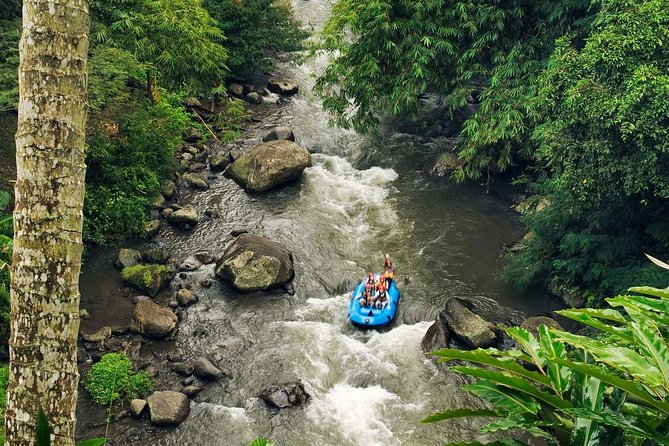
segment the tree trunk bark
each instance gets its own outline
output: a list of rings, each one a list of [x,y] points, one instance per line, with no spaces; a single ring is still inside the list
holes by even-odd
[[[88,0],[23,0],[23,30],[20,46],[18,129],[16,134],[17,162],[16,204],[14,214],[14,244],[11,285],[10,373],[6,414],[6,446],[32,446],[35,441],[37,413],[41,408],[47,416],[52,432],[52,446],[74,445],[78,373],[76,358],[79,323],[79,295],[78,286],[82,249],[82,218],[85,172],[84,145],[87,114],[87,59],[90,21]]]

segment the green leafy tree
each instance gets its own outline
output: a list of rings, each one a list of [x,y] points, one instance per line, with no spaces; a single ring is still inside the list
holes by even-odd
[[[479,177],[481,172],[493,167],[503,170],[518,160],[532,158],[530,146],[526,143],[536,117],[529,103],[537,94],[537,77],[545,66],[554,40],[567,32],[577,35],[590,16],[590,0],[533,1],[420,0],[339,0],[324,30],[323,47],[333,54],[332,61],[315,86],[324,98],[324,107],[334,115],[334,122],[344,127],[364,131],[374,128],[385,114],[405,115],[418,120],[421,111],[419,98],[422,93],[431,92],[445,96],[450,108],[450,118],[464,119],[460,152],[461,167],[457,172],[458,179]],[[474,114],[468,112],[472,103],[476,103]]]
[[[476,382],[464,388],[491,402],[492,409],[455,409],[436,414],[424,421],[430,422],[462,417],[477,416],[496,418],[483,428],[483,432],[496,432],[520,429],[544,439],[547,443],[564,446],[587,445],[631,446],[636,445],[669,444],[669,333],[669,290],[640,287],[629,289],[633,294],[606,300],[612,308],[600,309],[565,310],[558,313],[595,329],[596,336],[577,335],[540,326],[538,339],[526,330],[518,327],[507,329],[507,333],[515,340],[519,350],[499,351],[494,349],[470,351],[442,350],[434,353],[443,361],[462,360],[476,364],[449,368],[454,371],[476,378]]]
[[[84,386],[96,403],[112,408],[116,404],[147,396],[153,391],[154,385],[151,379],[145,372],[133,373],[132,363],[128,357],[119,353],[106,353],[99,362],[93,365],[84,382]]]
[[[204,0],[203,5],[217,22],[220,29],[226,37],[225,46],[230,54],[227,63],[233,77],[248,78],[254,75],[272,68],[272,60],[268,57],[280,52],[289,52],[301,49],[303,41],[307,35],[300,27],[293,17],[290,3],[283,0]]]
[[[655,285],[666,284],[668,277],[643,263],[642,252],[653,252],[660,255],[669,252],[669,159],[669,40],[669,3],[665,0],[611,0],[604,2],[593,31],[582,48],[565,38],[560,40],[547,68],[540,78],[536,107],[543,120],[532,134],[538,148],[536,153],[538,180],[534,190],[548,197],[549,205],[529,215],[526,222],[534,235],[520,255],[510,257],[509,277],[521,286],[550,277],[593,291],[598,296],[621,292],[637,279]]]
[[[212,86],[224,78],[226,71],[227,50],[222,45],[224,37],[216,23],[202,6],[200,0],[92,0],[91,5],[93,21],[92,41],[130,51],[140,62],[147,64],[148,86],[155,95],[154,80],[159,78],[167,87],[186,90],[190,92],[209,92]]]

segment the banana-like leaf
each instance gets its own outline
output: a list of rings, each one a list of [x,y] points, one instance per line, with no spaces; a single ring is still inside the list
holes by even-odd
[[[541,347],[536,338],[527,330],[521,327],[510,327],[505,330],[508,335],[514,340],[523,351],[531,357],[532,361],[539,370],[543,372],[545,361],[540,351]]]
[[[600,380],[591,376],[585,378],[586,383],[581,392],[578,392],[579,401],[572,400],[576,407],[583,408],[596,412],[602,411],[603,407],[604,393],[606,389],[606,384]],[[571,435],[570,446],[599,446],[600,434],[599,425],[594,419],[579,417],[576,421]]]
[[[627,320],[617,311],[612,309],[568,309],[566,310],[557,311],[558,314],[583,324],[597,329],[623,339],[629,342],[633,342],[633,336],[626,326],[620,327],[602,322],[600,319],[626,324]]]
[[[669,300],[669,289],[662,289],[651,287],[643,286],[645,287],[635,287],[629,288],[628,292],[647,295],[657,297],[662,299]]]
[[[669,392],[669,349],[665,340],[662,336],[656,324],[651,321],[647,321],[643,325],[636,322],[631,323],[630,326],[641,350],[649,359],[653,361],[655,365],[660,372],[663,378],[665,391]]]
[[[633,436],[645,439],[653,439],[658,445],[669,446],[669,436],[656,433],[653,427],[627,419],[622,414],[609,411],[603,411],[597,412],[584,408],[570,408],[562,411],[580,418],[586,418],[591,419],[601,424],[616,427],[622,429],[627,433]]]
[[[11,234],[13,231],[13,217],[10,215],[6,215],[4,216],[0,216],[0,233]]]
[[[449,369],[462,374],[492,381],[500,385],[530,396],[536,400],[541,401],[556,408],[563,408],[572,407],[571,403],[553,394],[541,390],[533,383],[522,378],[508,375],[504,373],[472,367],[457,366]]]
[[[496,368],[537,382],[545,385],[550,386],[551,382],[550,378],[540,373],[530,371],[521,366],[513,359],[506,359],[496,358],[483,350],[464,351],[452,349],[444,349],[432,353],[440,358],[440,362],[444,362],[452,360],[461,360],[473,362]]]
[[[650,319],[666,325],[669,324],[669,301],[650,298],[642,296],[619,296],[615,298],[607,299],[607,302],[614,307],[623,307],[630,316],[635,320],[642,323],[645,320]]]
[[[517,429],[523,430],[536,437],[543,438],[549,445],[556,445],[557,443],[556,439],[548,432],[546,428],[551,427],[553,423],[541,420],[537,420],[536,418],[528,419],[521,416],[512,416],[507,418],[496,420],[484,426],[480,430],[481,433],[493,433]]]
[[[493,404],[496,409],[500,409],[507,412],[511,415],[526,413],[530,413],[536,415],[540,407],[537,402],[505,387],[499,386],[489,380],[483,379],[474,384],[463,386],[463,389],[473,393],[487,400]]]
[[[458,418],[469,417],[500,417],[500,413],[494,410],[478,409],[453,409],[434,414],[422,420],[421,423],[431,423]]]
[[[564,344],[557,342],[552,334],[546,325],[540,325],[538,328],[540,338],[539,341],[547,360],[546,365],[547,373],[552,382],[552,386],[558,395],[562,397],[567,388],[571,372],[568,368],[563,367],[551,361],[554,357],[566,358],[566,352]]]
[[[629,374],[650,387],[658,387],[663,385],[662,375],[655,365],[634,350],[628,348],[609,345],[591,338],[564,332],[559,332],[555,331],[554,334],[556,338],[574,347],[586,350],[601,362],[611,367],[622,371]]]
[[[0,211],[4,211],[10,203],[11,197],[9,193],[5,191],[0,191]]]
[[[580,363],[576,363],[566,359],[554,358],[555,362],[585,375],[594,377],[627,393],[632,396],[641,404],[647,405],[646,407],[655,409],[669,416],[669,404],[665,400],[651,394],[638,384],[632,381],[620,378],[609,371],[594,365]]]

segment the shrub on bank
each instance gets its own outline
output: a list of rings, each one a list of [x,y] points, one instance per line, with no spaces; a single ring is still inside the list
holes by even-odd
[[[103,356],[99,362],[93,365],[84,382],[84,386],[95,402],[101,405],[110,406],[120,402],[129,401],[136,398],[143,398],[149,395],[154,389],[154,384],[152,380],[145,372],[133,373],[132,364],[129,358],[123,354],[117,353],[108,353]]]

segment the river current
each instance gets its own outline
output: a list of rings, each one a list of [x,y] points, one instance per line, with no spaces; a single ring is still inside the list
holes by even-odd
[[[433,425],[420,424],[420,420],[436,411],[475,404],[474,398],[459,388],[463,378],[440,369],[421,352],[420,340],[449,297],[458,297],[471,301],[479,312],[497,321],[519,322],[523,315],[548,311],[553,305],[540,293],[519,296],[510,285],[495,279],[501,266],[502,247],[523,237],[524,228],[506,202],[489,194],[478,184],[455,185],[451,180],[427,177],[422,166],[445,142],[386,123],[379,137],[368,137],[328,126],[328,117],[311,91],[315,75],[328,63],[324,55],[298,65],[280,64],[276,72],[300,85],[300,93],[277,106],[273,97],[262,106],[263,121],[244,135],[249,142],[257,142],[268,129],[276,125],[292,126],[298,143],[316,153],[300,182],[264,195],[248,195],[229,179],[219,176],[207,192],[182,191],[181,198],[201,211],[210,210],[221,217],[205,219],[188,233],[165,227],[156,241],[180,259],[202,249],[221,254],[232,230],[244,229],[283,243],[294,253],[296,265],[295,296],[277,293],[241,295],[218,281],[209,289],[198,285],[204,278],[213,277],[213,266],[206,266],[181,280],[189,281],[200,298],[180,324],[174,347],[186,357],[205,355],[216,358],[232,377],[207,386],[191,403],[191,415],[178,429],[153,433],[140,444],[170,446],[241,446],[262,435],[278,446],[347,445],[353,446],[436,445],[475,437],[479,425],[466,420]],[[385,252],[390,253],[398,270],[402,298],[397,320],[389,329],[364,331],[352,327],[345,316],[351,288],[368,271],[381,269]],[[266,385],[301,380],[312,398],[302,407],[273,412],[256,397]],[[105,284],[95,270],[103,260],[90,258],[82,276],[83,305],[95,316],[103,311]],[[329,0],[293,0],[296,15],[311,29],[319,30],[329,13]],[[122,431],[114,433],[117,444],[134,444]]]

